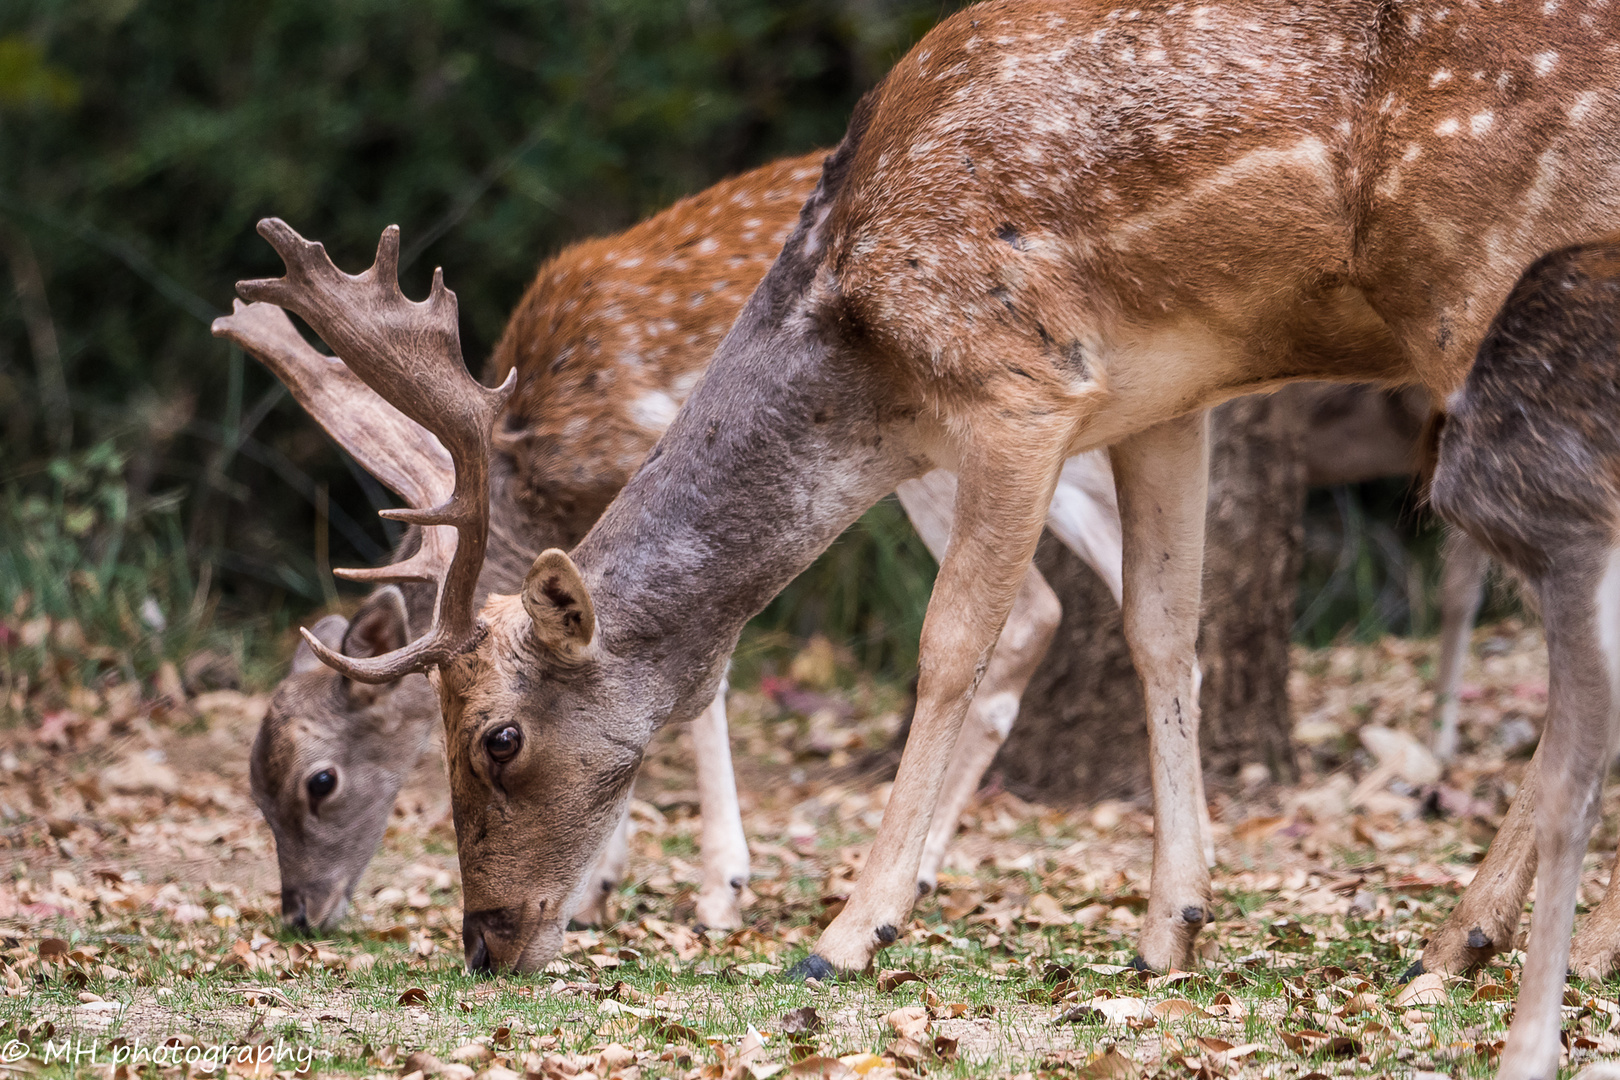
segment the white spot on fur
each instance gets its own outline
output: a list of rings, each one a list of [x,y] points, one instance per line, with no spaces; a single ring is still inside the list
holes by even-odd
[[[1494,124],[1494,116],[1492,112],[1486,111],[1474,115],[1470,120],[1470,129],[1473,136],[1481,136],[1490,130]]]
[[[1422,145],[1416,142],[1409,142],[1403,152],[1402,161],[1408,163],[1415,161],[1422,155],[1423,149]]]
[[[1584,122],[1597,100],[1599,95],[1597,91],[1583,91],[1576,96],[1576,100],[1570,107],[1568,113],[1569,120],[1573,124],[1579,124]]]
[[[645,393],[630,404],[630,412],[632,420],[646,430],[657,433],[663,432],[673,420],[678,411],[678,406],[672,397],[662,391],[655,390]]]
[[[1441,68],[1432,73],[1429,82],[1430,87],[1434,88],[1453,80],[1453,75],[1450,70]]]
[[[1456,134],[1460,128],[1460,124],[1458,120],[1454,118],[1449,118],[1440,122],[1434,129],[1436,134],[1443,137],[1448,137]]]
[[[1546,51],[1532,55],[1531,59],[1537,76],[1543,77],[1550,73],[1559,61],[1559,54],[1555,51]]]

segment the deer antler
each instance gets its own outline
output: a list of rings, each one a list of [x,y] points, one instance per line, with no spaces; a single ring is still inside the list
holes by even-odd
[[[326,426],[348,447],[350,438],[363,440],[367,450],[356,457],[367,463],[387,457],[390,444],[400,457],[377,474],[413,503],[438,500],[437,504],[383,512],[383,516],[425,527],[450,526],[457,533],[454,554],[444,566],[441,545],[425,546],[415,557],[389,567],[342,573],[355,580],[438,580],[440,587],[432,630],[403,649],[372,659],[338,655],[304,631],[311,648],[327,665],[356,680],[380,684],[441,663],[461,648],[474,631],[473,599],[487,544],[491,431],[515,383],[515,370],[500,388],[483,387],[467,371],[460,351],[456,300],[436,269],[429,299],[419,303],[404,298],[397,281],[399,233],[395,225],[383,231],[373,266],[356,277],[335,268],[320,244],[306,241],[280,219],[266,219],[257,226],[288,266],[286,277],[238,282],[240,296],[297,312],[347,364],[326,360],[303,343],[283,314],[277,326],[257,302],[221,320],[221,329],[265,346],[266,359],[300,399],[318,402],[317,420],[363,391],[352,380],[355,375],[401,417],[367,406],[338,424],[345,434]],[[446,493],[443,467],[412,429],[417,425],[438,438],[440,455],[447,450],[454,473],[454,491]]]
[[[435,435],[400,412],[358,378],[339,358],[321,355],[302,338],[283,309],[269,303],[245,304],[237,299],[232,314],[213,321],[213,335],[231,340],[270,369],[290,391],[296,401],[365,469],[418,510],[436,507],[452,496],[455,482],[453,460]],[[390,567],[334,570],[335,574],[352,580],[441,581],[456,549],[456,531],[448,526],[424,526],[418,551],[406,560]]]

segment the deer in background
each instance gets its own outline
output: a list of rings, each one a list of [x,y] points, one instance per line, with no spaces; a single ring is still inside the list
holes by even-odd
[[[653,444],[790,229],[821,168],[815,153],[754,170],[676,205],[624,234],[572,246],[542,266],[516,310],[488,365],[496,381],[517,369],[519,389],[499,421],[490,506],[491,540],[474,598],[515,589],[539,548],[577,542]],[[378,687],[338,676],[301,643],[255,742],[251,763],[253,792],[276,838],[285,919],[298,929],[334,924],[381,839],[396,795],[430,741],[440,715],[436,697],[420,674]],[[356,460],[416,506],[435,506],[454,487],[451,461],[434,439],[333,361],[315,356],[274,308],[262,306],[221,320],[220,329],[271,368]],[[1056,600],[1034,571],[1008,622],[957,749],[918,872],[919,891],[931,890],[960,817],[1018,714],[1019,697],[1059,622]],[[1420,393],[1386,394],[1360,387],[1326,385],[1300,402],[1308,483],[1331,486],[1412,472],[1428,400]],[[705,865],[695,918],[718,929],[740,925],[739,899],[749,863],[731,770],[723,694],[692,723]],[[1067,463],[1047,525],[1097,571],[1119,600],[1120,532],[1111,474],[1094,454]],[[328,615],[311,629],[316,638],[344,656],[375,657],[402,647],[431,622],[435,590],[430,583],[408,581],[374,591],[350,620]],[[955,489],[949,473],[940,472],[900,485],[903,502],[937,559],[943,551]],[[1473,609],[1452,597],[1478,597],[1478,577],[1447,573],[1441,655],[1465,648]],[[625,822],[594,869],[579,920],[598,922],[625,866]],[[1436,694],[1452,702],[1460,668],[1443,664]],[[415,555],[423,536],[413,527],[400,554]]]
[[[468,963],[534,971],[556,954],[587,867],[614,832],[646,743],[663,723],[690,719],[710,703],[742,625],[867,507],[904,480],[950,466],[958,479],[950,536],[923,632],[916,718],[875,844],[851,897],[795,974],[864,970],[910,914],[919,862],[959,728],[1026,572],[1064,462],[1079,452],[1109,448],[1123,529],[1124,624],[1148,704],[1155,822],[1151,894],[1138,945],[1147,965],[1188,964],[1211,898],[1200,838],[1195,659],[1207,466],[1206,409],[1227,398],[1309,378],[1422,385],[1439,399],[1457,388],[1520,268],[1542,251],[1619,226],[1620,118],[1616,113],[1615,12],[1571,5],[1428,8],[1384,3],[1265,5],[1112,9],[1104,5],[1008,0],[963,9],[926,35],[859,106],[790,237],[662,440],[576,548],[541,552],[518,593],[472,604],[486,537],[491,431],[506,393],[474,382],[459,357],[453,300],[439,279],[425,304],[405,302],[396,285],[397,232],[386,233],[373,269],[351,279],[280,222],[263,228],[289,267],[286,278],[241,283],[243,297],[294,309],[380,394],[439,437],[455,461],[455,497],[411,519],[458,531],[430,632],[385,657],[345,658],[312,639],[319,658],[362,682],[437,670],[462,869]],[[1552,1076],[1557,1066],[1557,1013],[1519,1013],[1501,1067],[1506,1077]],[[1550,906],[1531,934],[1557,937]]]

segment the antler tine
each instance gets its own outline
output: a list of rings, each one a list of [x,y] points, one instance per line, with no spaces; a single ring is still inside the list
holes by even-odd
[[[350,579],[375,580],[432,573],[441,586],[432,630],[403,649],[383,656],[363,659],[340,656],[305,633],[319,659],[348,676],[364,682],[384,682],[439,664],[459,650],[474,631],[473,599],[488,540],[489,459],[493,426],[515,383],[515,371],[500,388],[483,387],[467,372],[460,350],[456,300],[437,270],[428,300],[414,303],[402,295],[397,282],[399,230],[391,225],[381,236],[374,265],[359,276],[345,274],[333,265],[321,244],[307,241],[279,219],[266,219],[258,229],[282,257],[289,273],[283,278],[240,282],[237,291],[248,301],[266,301],[298,313],[348,365],[348,369],[388,405],[407,418],[436,436],[453,464],[454,488],[447,496],[437,490],[435,504],[384,512],[387,517],[424,526],[450,526],[456,531],[455,555],[441,568],[424,552],[390,568],[345,572]]]
[[[283,309],[266,302],[246,304],[237,299],[232,314],[214,320],[212,333],[233,342],[268,367],[288,389],[296,401],[364,468],[415,508],[433,508],[452,497],[455,482],[452,458],[434,434],[401,413],[351,372],[340,358],[326,356],[313,349],[298,332]],[[425,526],[417,552],[401,562],[385,567],[333,571],[338,576],[357,581],[439,581],[450,563],[457,544],[453,527]]]

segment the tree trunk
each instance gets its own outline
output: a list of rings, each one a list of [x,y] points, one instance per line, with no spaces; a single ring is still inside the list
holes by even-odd
[[[1215,784],[1253,762],[1265,764],[1278,779],[1293,779],[1287,687],[1289,646],[1300,566],[1305,474],[1300,448],[1303,387],[1274,395],[1240,398],[1215,412],[1199,654],[1202,668],[1201,743],[1207,777]],[[1013,791],[1048,802],[1136,797],[1148,794],[1147,738],[1141,689],[1124,640],[1119,610],[1100,579],[1049,534],[1042,539],[1035,561],[1064,605],[1064,617],[1047,658],[1025,694],[1020,715],[993,768]]]

